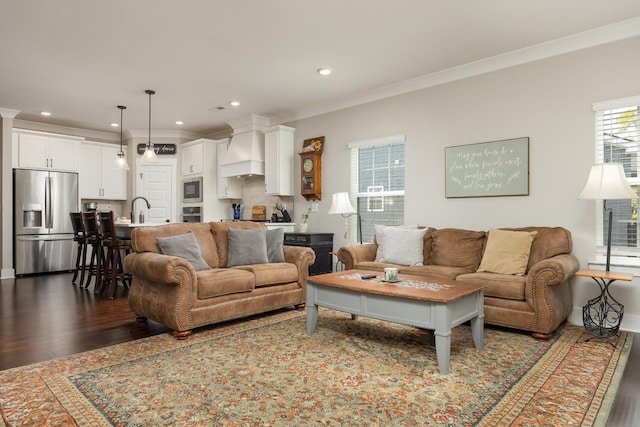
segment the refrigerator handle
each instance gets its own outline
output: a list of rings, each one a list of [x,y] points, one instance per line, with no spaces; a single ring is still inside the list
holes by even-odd
[[[52,211],[51,201],[52,203],[51,192],[51,177],[47,177],[45,180],[45,228],[52,228],[53,224]]]

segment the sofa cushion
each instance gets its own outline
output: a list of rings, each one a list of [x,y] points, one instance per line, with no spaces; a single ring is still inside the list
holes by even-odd
[[[527,268],[531,246],[538,231],[518,231],[491,229],[488,236],[485,250],[479,267],[477,272],[490,272],[503,274],[524,275]]]
[[[528,231],[537,231],[537,235],[532,244],[528,264],[527,271],[534,265],[539,262],[557,255],[571,253],[572,247],[572,238],[570,230],[560,227],[524,227],[510,229],[506,228],[503,230]]]
[[[484,296],[511,300],[524,301],[527,276],[521,276],[484,272],[475,272],[477,273],[462,274],[455,279],[458,281],[485,285]]]
[[[244,229],[251,228],[266,229],[265,224],[249,221],[235,221],[233,222],[212,222],[210,223],[217,251],[218,263],[218,267],[226,267],[228,260],[228,251],[229,247],[228,234],[228,229]]]
[[[181,235],[165,237],[158,237],[156,240],[160,251],[165,255],[176,256],[185,259],[191,263],[196,271],[209,269],[209,266],[202,257],[199,245],[193,233],[190,231]]]
[[[424,258],[423,254],[424,244],[424,236],[428,229],[412,229],[401,227],[382,227],[376,235],[378,242],[378,248],[375,261],[380,262],[393,263],[401,265],[422,265]]]
[[[144,252],[161,253],[156,240],[159,237],[167,237],[185,234],[191,230],[196,237],[202,257],[209,266],[214,268],[219,266],[218,251],[213,236],[210,223],[175,223],[152,226],[138,227],[132,230],[131,237],[132,249],[136,252]]]
[[[255,288],[255,279],[253,274],[247,271],[228,268],[212,269],[197,272],[197,295],[198,299],[204,299],[241,292],[249,292]]]
[[[268,263],[266,235],[266,229],[247,229],[243,230],[231,229],[228,230],[229,247],[227,264],[229,267],[241,265]]]
[[[433,230],[432,237],[431,251],[429,257],[429,264],[454,267],[461,267],[470,271],[476,271],[479,265],[481,260],[485,242],[485,232],[472,231],[468,230],[448,228],[444,229]]]
[[[287,263],[271,263],[269,264],[265,264],[245,265],[233,267],[232,269],[244,270],[252,273],[255,277],[255,286],[256,288],[294,282],[298,281],[298,271],[295,264]]]
[[[267,254],[269,263],[281,263],[285,261],[284,256],[283,248],[284,236],[284,228],[276,228],[274,229],[267,229],[266,236],[267,250]]]

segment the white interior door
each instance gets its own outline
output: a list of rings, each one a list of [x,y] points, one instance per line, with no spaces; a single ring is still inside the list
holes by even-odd
[[[148,210],[144,201],[136,201],[133,214],[136,216],[136,222],[141,210],[145,213],[145,222],[162,223],[167,222],[177,222],[176,181],[176,177],[177,159],[159,159],[158,163],[149,165],[141,165],[136,158],[136,188],[135,195],[146,197],[152,207]]]

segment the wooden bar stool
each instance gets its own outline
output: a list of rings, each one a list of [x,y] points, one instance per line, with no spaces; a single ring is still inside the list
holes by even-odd
[[[102,250],[102,246],[99,226],[98,217],[95,211],[91,211],[82,213],[85,230],[86,239],[87,243],[87,247],[91,247],[91,252],[89,264],[86,268],[88,274],[84,287],[88,288],[92,278],[95,276],[94,293],[97,293],[100,288],[104,267],[104,256]]]
[[[104,274],[99,293],[103,295],[112,287],[111,299],[115,298],[117,291],[118,282],[121,282],[126,289],[129,288],[132,278],[131,274],[124,271],[123,262],[123,257],[132,252],[131,240],[118,238],[116,232],[115,220],[113,211],[108,212],[99,212],[99,217],[100,231],[102,239],[102,249],[105,254]]]
[[[77,243],[77,256],[76,258],[74,274],[71,282],[75,284],[79,274],[80,274],[80,284],[82,285],[84,281],[84,276],[86,267],[85,258],[86,254],[87,242],[82,215],[82,212],[70,212],[70,217],[74,234],[73,240]]]

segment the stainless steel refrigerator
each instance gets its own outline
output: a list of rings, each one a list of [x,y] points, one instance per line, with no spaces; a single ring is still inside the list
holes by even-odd
[[[14,185],[14,265],[16,275],[70,270],[74,269],[77,249],[73,239],[73,232],[69,212],[79,211],[78,188],[78,173],[72,173],[41,170],[13,169]]]

